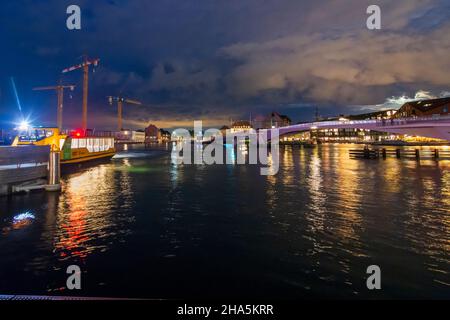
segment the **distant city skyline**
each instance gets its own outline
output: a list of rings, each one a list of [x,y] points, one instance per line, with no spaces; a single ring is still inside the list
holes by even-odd
[[[52,0],[28,6],[24,0],[5,3],[0,14],[2,50],[0,57],[4,63],[0,72],[0,127],[9,127],[20,116],[10,79],[14,78],[24,114],[40,125],[56,124],[56,94],[52,92],[32,92],[33,87],[57,84],[61,76],[61,70],[79,62],[82,54],[100,58],[100,65],[90,79],[88,127],[114,129],[116,125],[116,108],[109,105],[106,96],[120,95],[141,100],[145,106],[125,106],[124,111],[124,128],[142,128],[150,123],[162,128],[191,127],[194,119],[204,120],[205,126],[216,127],[229,124],[231,119],[239,120],[274,111],[288,115],[294,122],[312,120],[317,106],[322,115],[349,114],[387,108],[397,108],[409,99],[433,96],[446,96],[450,90],[448,84],[450,37],[449,2],[442,0],[377,1],[382,11],[382,30],[366,29],[366,8],[372,1],[349,0],[327,1],[272,0],[262,3],[256,0],[219,2],[187,1],[150,2],[141,0],[123,1],[71,1],[82,9],[82,30],[70,31],[65,28],[66,10],[68,2]],[[72,100],[66,92],[64,122],[69,127],[78,127],[81,120],[81,71],[64,76],[64,82],[77,84]]]

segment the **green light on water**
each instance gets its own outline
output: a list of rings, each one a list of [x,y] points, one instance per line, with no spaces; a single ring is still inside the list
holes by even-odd
[[[118,171],[123,171],[133,173],[140,173],[153,172],[160,171],[158,168],[145,166],[122,166],[120,167],[116,167],[115,170]]]

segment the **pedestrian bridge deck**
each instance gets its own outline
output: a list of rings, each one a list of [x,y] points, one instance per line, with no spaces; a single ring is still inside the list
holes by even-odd
[[[324,121],[298,124],[285,127],[278,128],[280,136],[291,133],[320,129],[362,129],[399,134],[403,134],[426,137],[450,141],[450,116],[429,117],[403,118],[388,120],[353,120],[331,121]]]

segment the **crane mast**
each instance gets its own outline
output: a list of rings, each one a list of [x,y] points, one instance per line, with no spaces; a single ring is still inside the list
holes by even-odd
[[[121,97],[111,96],[107,96],[110,105],[112,105],[115,100],[117,102],[118,118],[118,131],[121,131],[123,128],[122,122],[123,116],[122,118],[123,107],[123,103],[137,105],[141,105],[143,104],[139,101],[134,100]]]
[[[100,59],[96,58],[94,59],[90,59],[86,56],[83,57],[83,62],[80,64],[72,66],[63,70],[62,73],[67,73],[75,70],[82,69],[83,71],[83,91],[82,114],[82,128],[85,133],[87,129],[87,116],[88,94],[89,72],[89,68],[92,64],[95,68],[99,63]]]
[[[63,118],[63,107],[64,89],[69,89],[73,91],[75,87],[75,85],[62,85],[60,84],[55,86],[39,87],[33,88],[34,91],[43,91],[52,90],[57,92],[57,126],[60,131],[62,130]]]

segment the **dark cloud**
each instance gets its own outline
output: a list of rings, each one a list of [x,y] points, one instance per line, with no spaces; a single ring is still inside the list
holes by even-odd
[[[25,110],[39,116],[41,122],[53,122],[55,98],[51,93],[34,93],[29,90],[34,86],[52,84],[59,80],[61,69],[77,62],[84,52],[101,58],[101,65],[91,77],[90,105],[91,123],[96,126],[114,127],[115,110],[107,104],[105,96],[122,94],[145,102],[145,107],[128,107],[124,113],[128,126],[142,125],[150,121],[170,125],[186,123],[194,119],[207,118],[210,124],[227,123],[229,118],[244,118],[273,109],[288,113],[297,121],[313,116],[315,106],[320,106],[323,113],[343,113],[353,111],[352,106],[380,105],[390,96],[412,95],[419,90],[439,92],[448,90],[448,79],[450,43],[449,4],[447,0],[423,0],[377,1],[382,10],[382,31],[368,31],[365,26],[367,6],[374,1],[364,0],[307,1],[303,0],[231,0],[227,1],[187,0],[146,1],[142,0],[80,1],[51,0],[43,2],[20,0],[3,3],[0,19],[2,49],[0,56],[7,63],[0,69],[0,118],[11,120],[17,113],[8,78],[14,75]],[[79,86],[67,103],[68,124],[76,126],[81,96],[81,74],[76,72],[65,76],[65,81],[75,83]],[[81,31],[68,31],[65,27],[65,8],[72,3],[80,5],[83,15]]]

